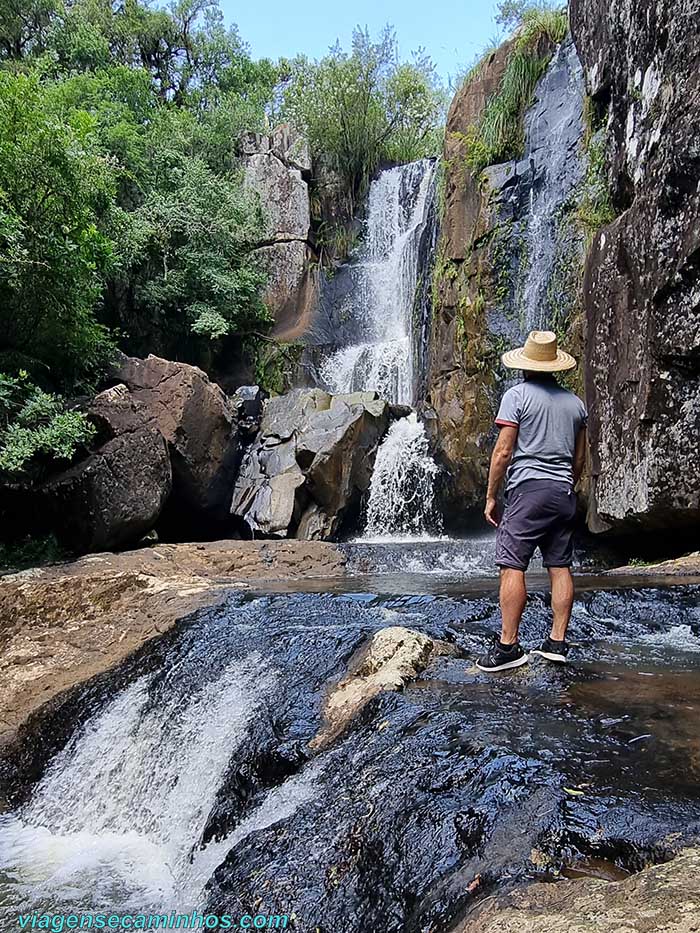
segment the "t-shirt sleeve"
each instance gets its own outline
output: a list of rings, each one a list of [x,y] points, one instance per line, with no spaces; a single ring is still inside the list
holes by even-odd
[[[586,428],[588,421],[588,413],[584,403],[581,399],[579,399],[580,415],[581,420],[580,423],[580,428]]]
[[[519,426],[522,414],[522,401],[520,393],[517,391],[517,387],[513,387],[506,392],[503,397],[494,423],[500,427],[505,426],[511,426],[515,427]]]

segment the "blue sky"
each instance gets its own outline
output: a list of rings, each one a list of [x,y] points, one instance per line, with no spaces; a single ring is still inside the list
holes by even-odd
[[[445,81],[468,65],[498,31],[493,18],[496,3],[491,0],[462,1],[443,0],[356,0],[352,3],[332,4],[293,3],[288,0],[259,0],[255,2],[237,3],[232,0],[220,0],[226,23],[237,23],[242,39],[247,41],[255,58],[289,56],[302,52],[313,58],[321,57],[337,39],[347,49],[354,26],[368,27],[375,37],[387,22],[395,27],[402,57],[408,57],[412,51],[422,45],[435,63],[438,71]]]

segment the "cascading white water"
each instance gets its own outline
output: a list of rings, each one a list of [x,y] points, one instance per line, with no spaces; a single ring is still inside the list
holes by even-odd
[[[419,390],[421,347],[425,322],[416,319],[415,304],[421,272],[421,238],[426,229],[435,193],[435,163],[427,159],[385,170],[373,181],[369,193],[366,226],[366,241],[358,259],[347,267],[350,283],[339,318],[346,318],[344,344],[325,357],[317,368],[321,382],[332,392],[374,391],[392,403],[415,405]],[[433,481],[438,469],[430,456],[425,430],[414,414],[395,423],[378,451],[371,486],[365,535],[371,537],[425,534],[433,512]]]
[[[371,480],[364,539],[395,539],[407,535],[424,535],[428,526],[437,524],[437,518],[434,513],[434,480],[438,469],[429,451],[429,443],[423,426],[414,412],[393,424],[378,450]]]
[[[529,165],[533,176],[525,225],[523,254],[527,262],[519,297],[522,317],[523,338],[531,329],[552,329],[554,313],[551,288],[556,266],[561,250],[561,220],[583,175],[583,163],[579,149],[582,131],[584,88],[582,70],[572,41],[568,40],[561,45],[537,88],[537,103],[528,113],[525,126],[526,148],[522,162]]]
[[[413,327],[413,309],[419,273],[419,241],[434,187],[435,165],[428,159],[384,170],[372,184],[369,193],[366,227],[366,241],[358,262],[353,264],[353,287],[349,302],[356,329],[351,342],[327,356],[318,368],[321,380],[333,394],[362,390],[375,390],[383,398],[395,403],[413,404],[416,379],[416,366]]]
[[[127,687],[93,717],[54,760],[30,802],[13,816],[0,816],[0,872],[17,881],[24,909],[48,910],[68,903],[82,910],[120,907],[124,911],[191,909],[202,905],[204,884],[237,840],[290,812],[309,795],[313,782],[310,773],[300,774],[269,795],[257,812],[243,822],[229,838],[200,847],[200,840],[230,760],[245,739],[248,726],[275,685],[276,676],[257,653],[228,664],[217,678],[184,697],[173,685],[180,673],[176,664],[153,696],[150,674]]]

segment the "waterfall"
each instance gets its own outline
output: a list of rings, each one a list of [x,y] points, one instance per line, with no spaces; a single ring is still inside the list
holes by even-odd
[[[417,329],[414,322],[414,306],[420,273],[421,237],[425,230],[433,203],[435,184],[435,163],[426,159],[384,170],[370,186],[365,227],[366,238],[357,260],[347,265],[346,270],[351,280],[340,303],[331,297],[335,317],[345,317],[344,334],[339,343],[319,362],[318,373],[320,382],[334,394],[362,390],[376,390],[382,398],[394,403],[413,404],[416,400],[420,350],[415,338]]]
[[[204,885],[239,837],[288,813],[309,794],[309,779],[292,778],[281,792],[271,794],[254,817],[256,822],[244,821],[230,838],[201,847],[200,841],[233,753],[243,747],[248,728],[277,684],[275,675],[260,655],[255,652],[227,664],[213,680],[205,668],[198,673],[207,682],[192,689],[193,671],[201,661],[195,654],[176,664],[160,682],[148,674],[131,684],[93,715],[62,752],[56,756],[30,802],[13,817],[0,817],[0,871],[20,879],[25,908],[45,909],[65,900],[67,890],[72,904],[81,909],[118,905],[125,911],[192,909],[202,903]]]
[[[318,382],[332,394],[372,390],[393,404],[414,405],[420,401],[424,387],[424,365],[429,329],[430,294],[429,273],[438,233],[435,199],[437,178],[435,161],[425,159],[384,170],[372,183],[368,195],[364,242],[356,258],[342,266],[327,284],[321,302],[321,319],[317,324],[317,339],[322,349],[315,366]],[[394,424],[378,451],[368,502],[365,534],[372,537],[425,534],[429,526],[437,527],[433,512],[433,481],[438,469],[430,456],[428,440],[423,426],[413,414]]]
[[[527,219],[524,236],[527,265],[521,296],[524,330],[550,328],[556,315],[556,297],[550,289],[560,251],[561,223],[566,206],[583,177],[583,162],[578,151],[583,130],[583,74],[573,43],[569,40],[561,45],[537,88],[538,103],[528,113],[525,125],[526,149],[523,160],[532,170],[533,183],[529,193]]]
[[[423,425],[419,422],[415,412],[393,423],[378,451],[371,481],[364,537],[369,539],[384,538],[394,539],[408,534],[423,535],[430,526],[437,527],[439,522],[434,510],[434,479],[438,469],[429,452],[429,446]]]

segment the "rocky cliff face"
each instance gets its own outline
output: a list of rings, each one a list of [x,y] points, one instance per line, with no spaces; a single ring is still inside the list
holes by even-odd
[[[692,527],[700,518],[700,185],[700,6],[697,0],[635,4],[626,0],[571,0],[571,27],[585,70],[587,89],[605,125],[607,171],[613,204],[620,216],[598,233],[587,258],[584,285],[586,324],[586,391],[589,404],[592,484],[589,521],[593,530],[673,529]]]
[[[506,44],[495,51],[483,65],[479,74],[458,91],[449,110],[446,126],[444,157],[445,187],[442,231],[433,277],[434,311],[431,328],[427,380],[426,402],[437,414],[434,440],[449,478],[444,498],[469,506],[475,504],[479,491],[485,487],[487,464],[487,439],[491,424],[490,389],[494,379],[484,363],[485,307],[479,291],[484,264],[484,236],[490,224],[486,216],[488,195],[465,165],[464,134],[479,118],[490,96],[497,90],[505,70],[510,47]]]
[[[246,134],[241,142],[246,185],[258,193],[267,218],[267,241],[259,246],[258,252],[268,270],[269,280],[264,298],[275,320],[274,335],[281,340],[292,340],[304,330],[307,317],[315,301],[317,283],[312,266],[313,252],[310,245],[310,205],[308,184],[313,169],[307,141],[289,125],[284,124],[275,128],[270,135]]]
[[[536,90],[534,102],[524,119],[524,149],[521,157],[472,174],[465,161],[466,134],[477,124],[488,101],[498,91],[515,41],[500,46],[455,96],[448,118],[445,148],[446,193],[443,229],[434,276],[434,310],[428,374],[428,402],[437,412],[437,448],[449,476],[445,497],[454,501],[462,518],[465,506],[479,504],[485,488],[495,412],[507,375],[500,365],[500,353],[521,343],[529,330],[539,328],[555,329],[570,349],[579,323],[578,296],[583,254],[583,234],[576,221],[576,197],[586,171],[583,150],[583,76],[573,43],[567,39],[556,50],[543,38],[537,54],[553,57]]]

